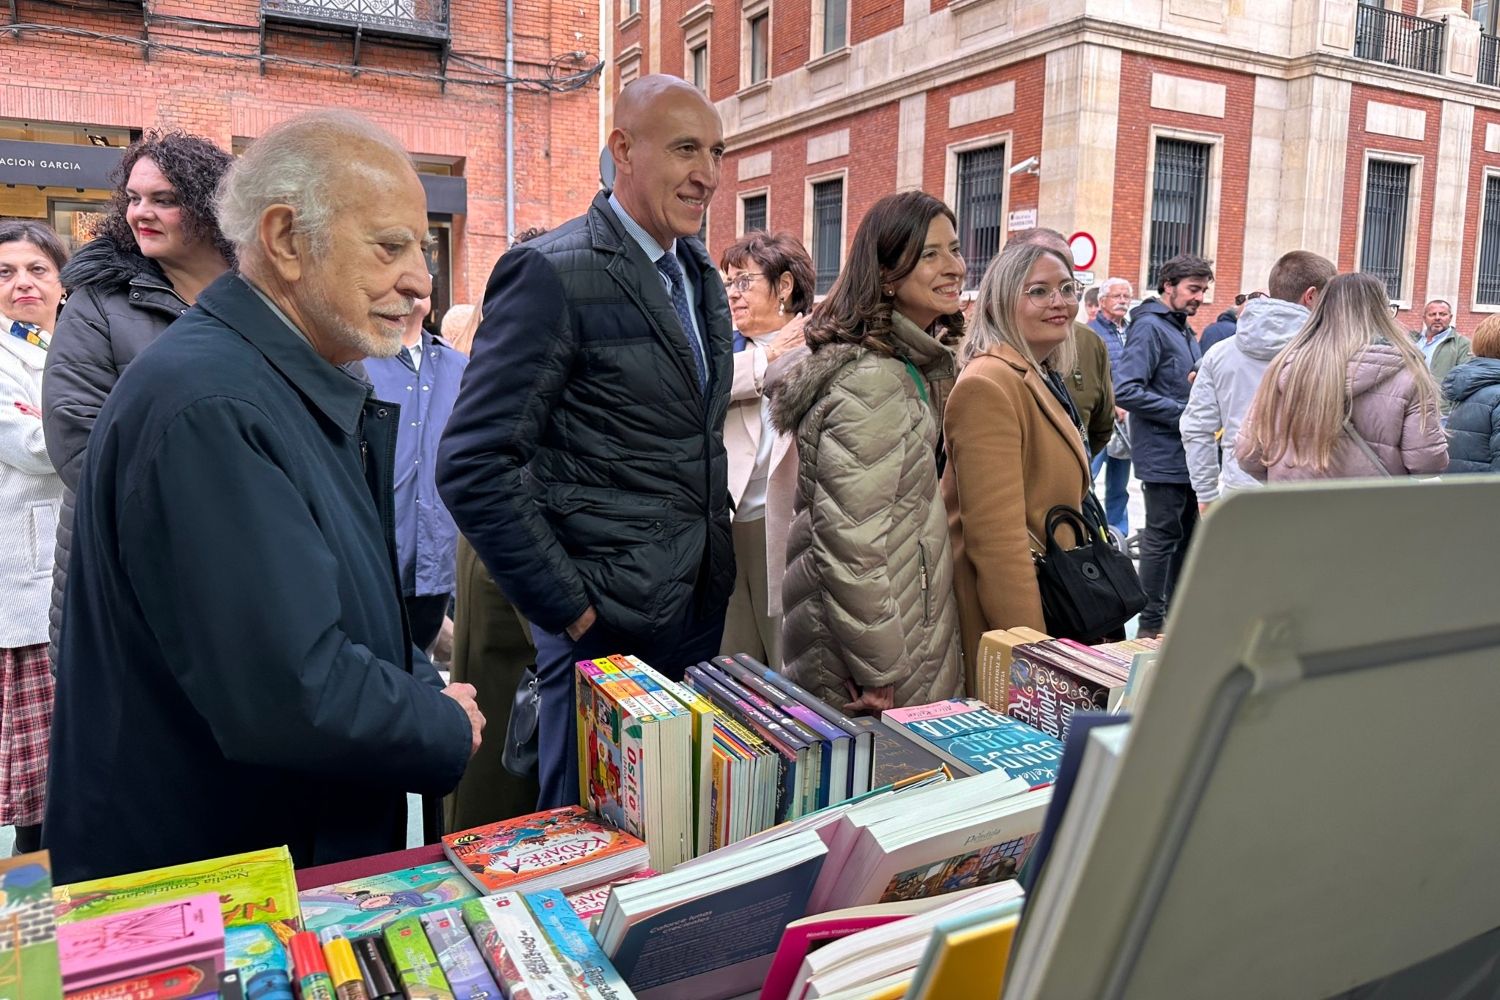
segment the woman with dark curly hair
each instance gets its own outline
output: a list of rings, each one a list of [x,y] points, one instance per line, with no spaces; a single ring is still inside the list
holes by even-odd
[[[955,362],[946,342],[962,336],[961,292],[965,273],[951,209],[924,192],[905,192],[878,200],[856,231],[845,267],[825,301],[815,307],[804,329],[811,354],[773,388],[773,420],[780,431],[796,434],[800,472],[787,544],[787,568],[782,587],[784,672],[824,700],[859,713],[958,697],[964,688],[947,519],[939,491],[943,405],[955,378]]]
[[[48,351],[43,392],[43,422],[48,454],[65,487],[58,533],[51,616],[54,661],[71,533],[74,497],[85,449],[96,416],[124,368],[194,302],[199,293],[233,265],[235,254],[217,225],[214,202],[217,187],[233,158],[206,139],[178,132],[151,132],[128,148],[114,172],[115,188],[109,212],[96,238],[78,251],[61,273],[68,296]]]

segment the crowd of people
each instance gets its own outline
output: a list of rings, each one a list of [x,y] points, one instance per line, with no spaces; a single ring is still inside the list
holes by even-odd
[[[432,333],[425,199],[409,158],[392,137],[354,114],[313,112],[275,126],[237,159],[200,137],[152,133],[127,150],[103,231],[74,256],[39,222],[0,223],[0,392],[0,489],[13,543],[0,558],[9,596],[0,619],[0,814],[22,850],[48,846],[61,882],[285,843],[302,866],[390,850],[405,843],[405,793],[427,795],[423,837],[455,828],[578,800],[574,661],[627,651],[672,676],[720,652],[751,652],[842,710],[863,714],[972,692],[979,637],[990,628],[1050,627],[1034,561],[1052,539],[1067,549],[1108,532],[1125,545],[1131,475],[1142,483],[1147,517],[1134,537],[1146,601],[1137,634],[1159,636],[1199,514],[1227,493],[1274,481],[1500,470],[1500,316],[1463,337],[1446,302],[1429,303],[1417,333],[1397,327],[1380,282],[1294,249],[1200,337],[1190,323],[1214,286],[1212,262],[1189,254],[1166,260],[1144,302],[1121,277],[1083,289],[1064,238],[1045,228],[1013,233],[969,294],[954,211],[920,190],[883,197],[863,216],[833,289],[815,302],[813,260],[794,236],[754,231],[712,258],[695,237],[717,186],[725,140],[715,107],[683,80],[651,75],[621,91],[607,147],[615,177],[578,219],[521,236],[496,264],[480,307],[455,307]],[[428,658],[452,626],[449,679]]]

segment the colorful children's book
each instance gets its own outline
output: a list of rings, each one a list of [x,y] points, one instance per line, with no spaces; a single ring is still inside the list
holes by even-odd
[[[225,927],[258,923],[271,924],[283,941],[302,928],[293,866],[289,850],[285,846],[73,884],[52,889],[59,924],[130,911],[150,904],[183,899],[212,891],[219,895]]]
[[[444,851],[459,872],[484,894],[508,891],[539,891],[551,888],[573,891],[649,867],[649,850],[636,836],[607,826],[580,806],[568,806],[502,821],[443,836]]]
[[[553,1000],[576,1000],[579,994],[571,980],[570,972],[546,939],[518,893],[505,893],[468,901],[462,909],[463,916],[484,957],[505,995],[513,1000],[519,997]]]
[[[269,1000],[284,1000],[292,994],[291,963],[287,948],[268,925],[251,924],[225,929],[225,960],[228,967],[238,972],[241,985],[247,996]]]
[[[393,921],[384,928],[383,933],[389,956],[407,1000],[454,1000],[454,994],[418,917],[406,916]]]
[[[184,965],[197,966],[206,982],[215,982],[223,970],[224,928],[217,894],[209,893],[186,899],[156,904],[126,913],[106,915],[58,927],[57,944],[65,991],[71,992]]]
[[[564,966],[580,1000],[626,1000],[633,997],[632,992],[599,947],[586,925],[579,919],[560,892],[553,890],[539,893],[527,893],[522,898],[531,918],[556,956]]]
[[[963,774],[973,775],[992,770],[1002,770],[1010,776],[1024,778],[1033,788],[1054,782],[1064,747],[1059,740],[1022,722],[998,712],[976,699],[952,699],[927,705],[886,710],[881,717],[900,735],[937,754]]]
[[[46,850],[0,859],[0,1000],[60,1000],[62,993],[58,944],[54,919],[49,854]]]
[[[425,912],[418,917],[456,1000],[499,1000],[501,993],[457,907]]]
[[[451,861],[437,861],[418,866],[306,890],[298,894],[304,928],[315,932],[336,926],[351,938],[376,931],[398,917],[452,907],[480,893]]]

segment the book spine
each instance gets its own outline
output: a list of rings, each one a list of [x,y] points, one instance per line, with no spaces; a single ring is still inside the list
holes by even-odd
[[[527,997],[521,973],[513,958],[505,949],[498,930],[481,898],[466,901],[460,911],[481,956],[495,980],[502,985],[503,996],[510,1000]]]
[[[596,943],[586,927],[567,904],[562,895],[554,890],[524,896],[524,903],[530,915],[546,939],[565,964],[572,966],[572,981],[582,988],[585,1000],[625,1000],[633,995]]]
[[[186,1000],[217,989],[217,974],[200,963],[187,963],[141,975],[131,976],[67,993],[68,1000]],[[31,994],[16,994],[20,1000]],[[58,988],[54,972],[53,989]]]
[[[576,993],[571,986],[568,971],[548,943],[518,894],[508,893],[483,898],[480,902],[497,932],[501,949],[514,963],[520,978],[520,988],[527,990],[533,998],[574,997]],[[513,1000],[517,989],[510,991]]]
[[[758,714],[749,704],[737,699],[726,689],[698,667],[688,667],[688,677],[696,688],[702,692],[774,750],[778,760],[776,780],[778,790],[775,811],[775,822],[782,822],[799,814],[800,767],[796,750],[782,738],[771,731],[768,720],[764,720],[764,728],[754,719]]]
[[[384,932],[389,954],[408,1000],[453,1000],[453,993],[422,927],[419,917],[408,916],[399,919],[386,926]]]
[[[465,926],[463,918],[457,909],[449,908],[425,914],[419,919],[456,1000],[499,1000],[501,993],[478,948]]]
[[[748,671],[732,657],[717,657],[712,663],[719,668],[721,677],[728,685],[735,686],[766,715],[807,746],[816,759],[812,763],[818,777],[816,786],[808,792],[816,797],[808,802],[808,809],[822,808],[830,804],[833,783],[837,780],[842,790],[847,793],[847,774],[835,776],[832,772],[833,738],[842,738],[841,732],[832,737],[816,730],[789,710],[792,706],[814,718],[813,714],[757,676]]]
[[[824,778],[822,760],[822,742],[805,738],[799,733],[800,726],[783,723],[781,714],[772,706],[762,705],[762,701],[713,663],[700,664],[706,674],[743,704],[754,719],[780,734],[798,756],[800,783],[798,787],[798,808],[794,818],[818,808],[820,791]]]

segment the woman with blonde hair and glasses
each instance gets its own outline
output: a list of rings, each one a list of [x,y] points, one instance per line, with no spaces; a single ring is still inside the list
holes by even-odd
[[[1091,479],[1083,432],[1062,377],[1074,367],[1073,326],[1081,290],[1064,255],[1048,245],[1012,243],[992,262],[981,280],[961,357],[963,365],[948,402],[943,426],[949,459],[943,485],[955,563],[955,581],[968,683],[972,694],[979,637],[988,630],[1023,626],[1043,630],[1045,622],[1032,553],[1044,548],[1046,512],[1058,504],[1080,510]],[[1080,542],[1066,525],[1058,529],[1059,543],[1070,548]]]
[[[1271,363],[1261,382],[1234,448],[1243,471],[1263,482],[1381,476],[1429,475],[1443,472],[1448,464],[1448,449],[1438,409],[1438,390],[1420,350],[1390,316],[1386,286],[1365,273],[1334,276],[1326,285],[1305,327]]]

